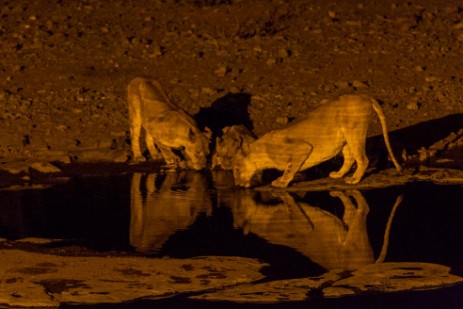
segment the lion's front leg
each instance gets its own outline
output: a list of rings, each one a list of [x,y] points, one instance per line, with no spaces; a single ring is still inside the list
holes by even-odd
[[[142,125],[141,114],[140,116],[140,111],[138,110],[129,109],[130,117],[130,125],[131,145],[133,157],[132,158],[132,162],[142,162],[146,159],[142,156],[140,148],[140,134]]]
[[[166,162],[166,164],[169,169],[173,169],[177,168],[180,160],[179,159],[173,152],[171,148],[167,146],[163,145],[161,145],[157,143],[156,145],[157,145],[163,157]]]
[[[158,151],[155,146],[154,140],[150,133],[146,131],[146,135],[145,139],[150,156],[152,160],[160,159],[161,157]]]
[[[282,147],[283,150],[287,150],[290,154],[282,157],[287,157],[288,161],[284,169],[284,172],[282,176],[272,182],[272,186],[282,188],[286,188],[293,179],[295,175],[300,169],[311,153],[312,151],[312,145],[302,142],[296,143],[292,143],[288,142],[286,147]]]

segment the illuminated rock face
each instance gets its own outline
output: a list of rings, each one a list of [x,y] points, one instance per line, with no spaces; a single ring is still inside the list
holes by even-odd
[[[242,286],[213,293],[203,294],[194,298],[205,300],[265,303],[310,300],[310,293],[315,292],[329,298],[357,295],[368,292],[387,293],[434,289],[463,283],[463,278],[451,274],[448,267],[433,264],[419,263],[382,263],[367,266],[351,273],[340,271],[331,271],[319,277],[276,281],[253,285]]]
[[[163,259],[99,257],[71,257],[53,256],[14,250],[5,250],[0,252],[0,259],[2,266],[0,273],[0,303],[12,306],[29,307],[56,307],[61,303],[80,303],[85,304],[108,303],[118,303],[143,298],[161,298],[169,295],[185,292],[198,292],[210,289],[217,289],[238,284],[247,283],[264,278],[258,271],[264,264],[251,259],[227,257],[208,257],[189,259]]]
[[[315,292],[328,298],[373,292],[384,293],[434,289],[463,283],[463,278],[450,274],[449,267],[424,263],[386,263],[369,265],[352,272],[333,270],[318,277],[270,281],[265,283],[251,284],[252,282],[264,278],[258,270],[267,265],[252,259],[233,257],[207,257],[187,259],[152,259],[132,257],[125,258],[115,257],[66,257],[26,252],[18,250],[5,250],[0,252],[2,267],[0,271],[0,303],[14,307],[56,307],[64,303],[96,304],[103,303],[121,303],[141,298],[150,299],[160,299],[181,293],[190,292],[200,293],[192,298],[198,300],[264,303],[310,300],[310,293]]]

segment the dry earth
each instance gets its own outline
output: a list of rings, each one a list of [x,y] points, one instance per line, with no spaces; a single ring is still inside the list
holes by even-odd
[[[430,127],[440,132],[438,137],[422,128],[402,140],[396,135],[392,141],[400,151],[415,141],[410,153],[422,146],[428,146],[462,127],[463,35],[463,4],[459,1],[359,1],[245,0],[113,1],[91,0],[82,1],[4,0],[0,8],[0,81],[0,156],[3,162],[22,160],[67,162],[96,160],[125,161],[129,153],[128,125],[125,87],[134,76],[145,75],[159,79],[172,99],[206,125],[217,129],[224,124],[213,120],[238,121],[246,123],[258,135],[280,126],[314,108],[321,99],[344,93],[368,92],[381,101],[389,122],[390,130],[406,129],[429,120],[443,120]],[[372,136],[380,132],[379,122],[375,119],[371,131]]]

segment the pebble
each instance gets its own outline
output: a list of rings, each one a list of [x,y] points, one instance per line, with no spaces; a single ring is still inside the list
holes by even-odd
[[[353,80],[352,86],[357,89],[364,88],[369,88],[369,85],[365,82],[355,80],[354,82]]]
[[[201,89],[201,93],[207,95],[213,95],[217,92],[212,89],[208,87],[204,87],[202,88]]]
[[[340,82],[336,82],[335,85],[338,88],[342,90],[346,90],[350,88],[349,82],[345,81],[338,81]]]
[[[412,98],[408,104],[407,104],[406,108],[409,110],[418,110],[420,108],[421,104],[420,100],[418,99],[420,98],[413,98],[413,100]]]
[[[153,50],[149,56],[151,58],[157,58],[161,56],[162,56],[162,54],[161,47],[159,45],[155,45],[153,48]]]
[[[288,58],[290,56],[290,52],[288,50],[284,49],[279,49],[277,53],[278,57],[284,59]]]
[[[220,67],[215,70],[214,69],[214,74],[219,77],[225,77],[227,73],[229,70],[226,66],[222,66]]]
[[[269,58],[266,62],[267,65],[273,65],[277,62],[276,59],[272,58]]]
[[[288,117],[277,117],[276,120],[277,123],[283,125],[284,125],[288,124],[289,120]]]

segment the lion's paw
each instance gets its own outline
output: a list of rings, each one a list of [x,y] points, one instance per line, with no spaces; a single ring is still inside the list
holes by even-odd
[[[352,177],[347,177],[345,180],[346,183],[349,184],[357,184],[359,183],[361,179],[356,178]]]
[[[331,172],[330,174],[329,172],[329,177],[331,178],[338,179],[336,178],[340,178],[344,175],[338,172]]]
[[[136,157],[132,158],[129,162],[129,164],[136,164],[141,163],[146,161],[145,157],[141,156]]]
[[[274,181],[270,184],[274,187],[281,188],[286,188],[288,185],[288,183],[282,181],[278,179]]]
[[[171,164],[166,164],[162,166],[161,167],[162,171],[165,172],[176,172],[178,168],[178,165],[175,163],[169,163]]]

